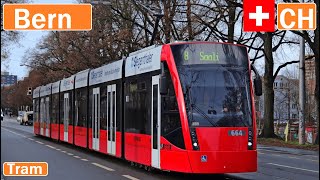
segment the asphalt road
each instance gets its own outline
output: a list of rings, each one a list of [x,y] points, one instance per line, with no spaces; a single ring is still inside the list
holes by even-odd
[[[287,151],[273,147],[268,147],[264,146],[259,148],[258,155],[258,161],[259,165],[258,172],[254,173],[232,174],[206,175],[194,175],[178,173],[154,171],[149,172],[139,168],[130,166],[128,162],[97,153],[65,144],[61,144],[45,138],[38,137],[33,135],[33,126],[20,126],[15,119],[6,118],[1,123],[1,163],[8,161],[46,161],[49,165],[49,173],[47,177],[37,177],[37,179],[50,179],[54,180],[58,179],[63,180],[73,179],[80,180],[119,179],[130,180],[147,179],[181,179],[185,180],[192,179],[280,179],[299,179],[306,180],[319,179],[319,157],[318,153],[306,151],[294,150]],[[36,177],[4,177],[4,180],[25,179],[33,180]]]

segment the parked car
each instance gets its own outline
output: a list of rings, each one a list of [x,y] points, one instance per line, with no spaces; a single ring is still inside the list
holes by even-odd
[[[33,111],[28,111],[24,113],[23,114],[23,115],[18,117],[17,119],[21,126],[22,125],[33,125]]]

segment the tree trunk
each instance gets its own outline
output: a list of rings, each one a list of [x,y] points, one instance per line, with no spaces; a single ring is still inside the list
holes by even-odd
[[[170,35],[170,22],[171,24],[170,19],[170,1],[166,0],[164,2],[163,0],[164,8],[164,22],[163,20],[164,24],[164,29],[165,39],[165,43],[170,43],[171,36]]]
[[[228,10],[229,19],[228,26],[228,41],[229,43],[233,43],[234,41],[234,37],[235,21],[236,23],[235,18],[235,13],[236,7],[229,1],[227,1],[228,7],[229,7]]]
[[[273,84],[274,80],[273,75],[273,71],[274,65],[272,53],[272,33],[268,32],[264,34],[264,44],[265,64],[264,85],[264,99],[265,103],[264,110],[264,129],[263,136],[266,138],[270,138],[275,136],[274,133],[274,95]]]
[[[190,0],[187,0],[187,19],[188,23],[187,27],[188,31],[188,37],[189,35],[188,39],[190,40],[193,40],[194,38],[192,25],[191,12],[191,4]]]

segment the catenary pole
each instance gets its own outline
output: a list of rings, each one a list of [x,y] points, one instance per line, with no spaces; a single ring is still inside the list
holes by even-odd
[[[298,136],[299,134],[299,144],[305,144],[305,98],[306,94],[305,89],[305,41],[303,37],[300,37],[300,53],[299,72],[299,131]],[[301,0],[301,3],[305,2],[303,1],[305,0]]]

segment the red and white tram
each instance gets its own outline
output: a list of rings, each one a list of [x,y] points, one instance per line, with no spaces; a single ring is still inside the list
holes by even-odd
[[[34,90],[33,97],[35,115],[34,122],[34,134],[45,136],[99,152],[158,169],[189,173],[222,173],[253,172],[257,170],[256,129],[254,98],[254,90],[257,95],[261,95],[261,80],[258,74],[253,82],[251,76],[251,70],[256,70],[250,65],[246,47],[232,44],[205,42],[180,42],[164,45],[152,46],[130,54],[126,59],[119,60],[95,69],[85,70],[62,80],[48,85],[38,87]]]

